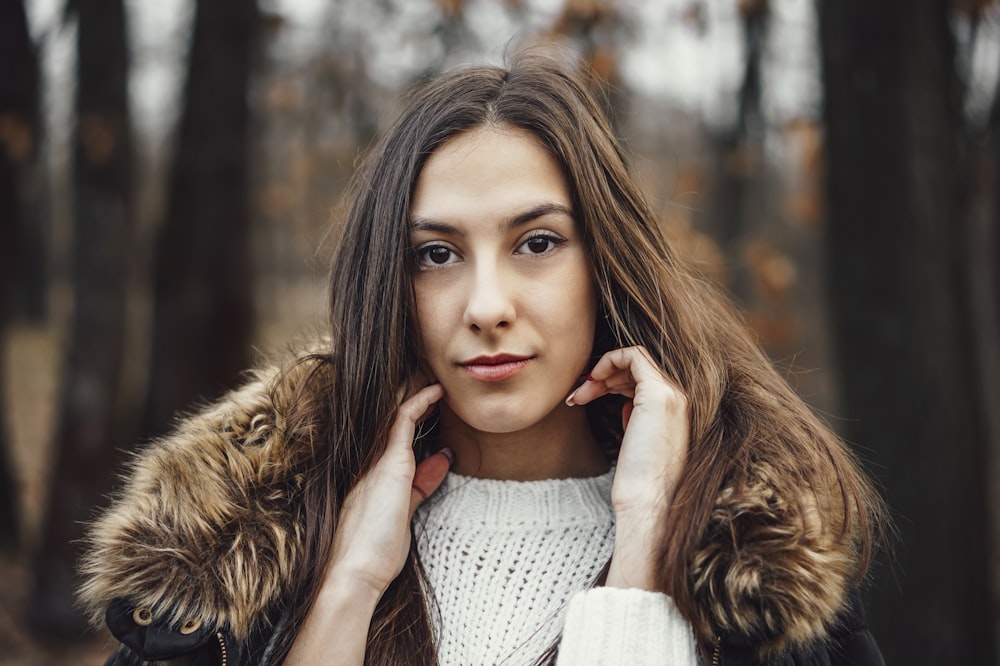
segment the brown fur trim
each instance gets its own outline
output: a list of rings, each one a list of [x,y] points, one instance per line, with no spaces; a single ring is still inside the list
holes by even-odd
[[[733,480],[717,496],[703,547],[690,558],[690,577],[699,614],[693,623],[702,640],[710,642],[720,632],[734,632],[750,637],[761,646],[761,656],[776,654],[790,648],[800,648],[827,637],[844,605],[857,562],[850,536],[842,531],[838,514],[819,511],[816,492],[796,487],[766,462],[758,461],[748,478]],[[825,523],[820,515],[829,516]]]
[[[298,450],[283,439],[282,415],[315,364],[298,363],[283,375],[276,367],[258,372],[253,380],[203,411],[184,420],[173,434],[150,445],[133,459],[126,474],[127,481],[110,508],[91,526],[81,567],[84,580],[78,598],[95,623],[102,623],[104,610],[116,598],[124,598],[175,624],[194,617],[208,625],[227,626],[241,640],[285,591],[302,555],[303,534],[297,499],[313,452],[299,443]]]
[[[175,622],[197,617],[207,624],[226,625],[241,640],[288,589],[294,571],[300,565],[304,538],[298,492],[318,472],[318,456],[309,443],[285,439],[283,417],[291,401],[310,397],[298,393],[317,364],[301,361],[285,373],[273,368],[259,372],[251,382],[204,411],[183,421],[174,434],[147,447],[131,464],[125,486],[111,507],[92,525],[82,566],[85,581],[79,597],[97,624],[113,598],[125,598]],[[801,490],[762,455],[745,478],[732,479],[718,495],[703,545],[690,559],[690,579],[699,614],[691,620],[702,641],[710,642],[718,632],[735,631],[753,638],[770,654],[826,637],[844,603],[856,563],[852,540],[840,529],[839,516],[826,506],[838,504],[833,498]]]

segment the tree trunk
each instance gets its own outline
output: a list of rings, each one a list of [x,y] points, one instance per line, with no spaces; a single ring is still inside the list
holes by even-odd
[[[73,314],[66,352],[54,449],[55,463],[43,527],[41,549],[35,561],[35,589],[29,616],[33,629],[51,640],[70,640],[80,636],[86,624],[74,609],[75,570],[83,524],[108,490],[120,442],[120,422],[117,406],[123,347],[127,240],[131,229],[131,178],[133,159],[127,96],[128,54],[123,0],[77,0],[68,7],[77,17],[77,60],[76,125],[74,133],[74,167]]]
[[[253,310],[249,261],[250,217],[248,201],[249,141],[250,119],[248,96],[258,18],[256,0],[198,0],[179,139],[169,192],[167,218],[159,241],[156,270],[152,362],[145,426],[148,435],[163,434],[176,412],[196,400],[213,398],[232,385],[248,364]]]
[[[744,40],[743,71],[736,101],[737,113],[732,125],[724,128],[709,128],[707,145],[711,159],[711,187],[707,201],[707,219],[709,232],[726,255],[729,291],[742,307],[751,308],[751,288],[752,278],[742,246],[746,244],[755,176],[759,181],[760,158],[763,148],[765,130],[762,106],[762,59],[766,51],[770,18],[768,0],[745,3],[740,19]]]
[[[994,88],[994,98],[989,120],[989,128],[990,138],[989,147],[992,158],[992,215],[990,227],[992,232],[989,238],[992,242],[990,255],[992,259],[992,274],[988,276],[992,283],[994,300],[994,330],[1000,331],[1000,79],[998,79]]]
[[[5,376],[4,353],[7,326],[15,313],[20,287],[20,267],[23,263],[17,251],[24,223],[23,178],[26,170],[30,168],[37,153],[38,101],[38,63],[34,47],[31,41],[23,1],[17,0],[0,5],[0,378]],[[0,394],[0,550],[14,550],[18,545],[20,533],[20,505],[6,411],[6,396]]]
[[[889,664],[996,664],[987,549],[987,457],[982,400],[973,351],[968,290],[964,274],[966,215],[960,135],[959,93],[946,0],[824,0],[821,15],[828,158],[828,261],[831,314],[843,389],[843,433],[871,463],[893,509],[900,537],[889,567],[876,571],[870,611],[871,624]]]
[[[0,205],[0,223],[3,232],[1,254],[6,316],[41,321],[46,313],[45,247],[40,223],[38,186],[39,75],[38,58],[29,33],[23,0],[8,0],[0,4],[0,157],[3,182]]]

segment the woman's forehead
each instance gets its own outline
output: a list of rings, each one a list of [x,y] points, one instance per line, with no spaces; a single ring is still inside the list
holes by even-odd
[[[446,222],[468,217],[508,217],[520,215],[524,210],[545,206],[571,211],[571,198],[568,184],[561,168],[542,145],[527,131],[508,127],[496,128],[489,126],[457,135],[437,149],[428,159],[418,178],[411,207],[411,219],[433,220]]]

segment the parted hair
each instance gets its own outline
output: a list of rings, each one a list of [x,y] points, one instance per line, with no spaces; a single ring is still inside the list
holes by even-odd
[[[546,54],[528,53],[514,56],[506,67],[466,66],[423,82],[407,95],[401,112],[357,172],[339,232],[330,275],[331,352],[317,357],[322,392],[294,406],[288,420],[289,437],[308,437],[320,450],[321,473],[303,489],[305,536],[303,562],[287,601],[292,619],[279,627],[278,655],[285,653],[317,594],[345,495],[381,456],[399,403],[398,392],[416,372],[420,355],[412,283],[414,259],[409,236],[410,207],[417,179],[427,158],[447,140],[475,128],[494,125],[529,131],[560,165],[569,184],[575,221],[583,234],[600,303],[594,357],[619,346],[643,345],[663,372],[685,392],[690,406],[690,442],[685,465],[665,520],[671,526],[660,545],[658,588],[670,595],[706,650],[725,631],[754,636],[767,651],[779,651],[823,635],[845,601],[843,589],[823,584],[830,574],[857,581],[867,568],[884,509],[848,448],[812,413],[766,358],[727,299],[683,261],[664,239],[654,213],[629,171],[623,148],[584,78]],[[366,663],[390,665],[435,663],[432,625],[414,547],[404,567],[378,604],[369,633]],[[620,400],[609,396],[587,407],[591,423],[612,461],[620,441]],[[776,574],[761,580],[758,560],[785,557]],[[418,445],[418,456],[429,454],[433,436]],[[555,649],[538,659],[552,660]]]

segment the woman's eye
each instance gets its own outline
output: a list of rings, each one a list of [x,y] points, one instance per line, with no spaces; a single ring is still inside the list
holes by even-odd
[[[558,237],[546,235],[538,235],[530,238],[523,242],[517,249],[517,253],[539,255],[549,252],[565,241]]]
[[[417,249],[417,255],[421,264],[438,266],[448,264],[455,260],[455,256],[454,252],[445,246],[436,245],[422,247]]]

